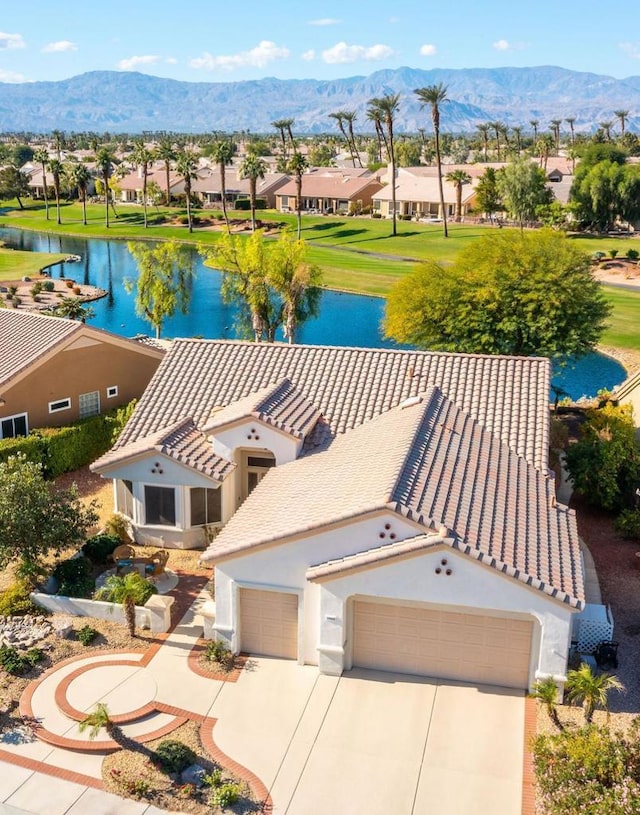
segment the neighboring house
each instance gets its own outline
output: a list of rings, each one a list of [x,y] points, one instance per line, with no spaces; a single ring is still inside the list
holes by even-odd
[[[30,196],[34,199],[44,199],[44,185],[42,169],[40,165],[31,162],[23,166],[22,170],[27,174]],[[87,186],[87,195],[91,196],[95,194],[95,181],[96,171],[95,164],[86,164],[92,176]],[[53,175],[47,170],[46,177],[47,191],[50,200],[54,198],[55,192]]]
[[[74,321],[31,313],[0,309],[0,438],[26,435],[32,428],[65,425],[84,417],[97,414],[125,404],[141,395],[164,355],[163,351]]]
[[[443,218],[437,174],[416,174],[400,168],[396,180],[396,211],[398,215],[411,217],[416,219],[439,220]],[[392,217],[392,188],[390,183],[375,193],[373,200],[373,211],[385,218]],[[477,177],[472,182],[462,186],[461,215],[463,218],[476,205],[476,195]],[[447,218],[452,218],[456,215],[457,192],[455,186],[443,178],[443,190],[445,207]]]
[[[138,537],[162,537],[166,545],[188,547],[209,545],[202,559],[215,567],[216,634],[234,650],[297,659],[331,675],[358,666],[529,689],[540,676],[564,682],[574,614],[584,607],[583,570],[574,512],[556,503],[553,477],[548,467],[550,363],[546,359],[176,339],[114,448],[92,465],[94,470],[114,480],[117,509],[130,519]]]
[[[199,170],[198,177],[192,183],[192,192],[199,197],[204,204],[220,205],[222,200],[222,190],[220,170],[216,167]],[[225,196],[227,203],[232,205],[240,198],[248,199],[250,195],[250,182],[248,178],[241,178],[236,167],[228,166],[225,173]],[[256,188],[257,198],[265,199],[267,208],[274,209],[276,204],[276,191],[289,181],[289,176],[282,173],[274,173],[268,172],[263,179],[257,179]]]
[[[120,200],[124,203],[141,203],[143,194],[143,171],[138,166],[116,181],[120,196]],[[158,185],[164,198],[167,185],[166,170],[163,162],[158,162],[149,167],[147,178],[147,186],[152,182]],[[185,189],[184,180],[172,169],[169,176],[169,187],[171,196],[177,196],[183,194]]]
[[[342,168],[313,168],[302,176],[302,210],[306,212],[321,213],[329,212],[347,214],[352,204],[360,209],[371,207],[373,197],[382,187],[380,181],[367,170]],[[291,180],[276,191],[276,208],[282,212],[295,212],[297,208],[297,186],[295,180]]]

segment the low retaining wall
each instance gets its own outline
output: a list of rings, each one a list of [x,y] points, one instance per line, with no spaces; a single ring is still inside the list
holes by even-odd
[[[34,603],[52,613],[59,613],[82,617],[91,617],[119,623],[125,623],[124,611],[121,605],[108,602],[54,595],[35,592],[29,595]],[[158,625],[157,614],[154,614],[151,608],[136,606],[136,627],[153,630],[159,633],[164,633],[170,628],[170,613],[166,614],[167,622]],[[152,605],[156,606],[161,599],[168,612],[174,598],[160,598],[156,595],[152,595],[149,602],[154,601]]]

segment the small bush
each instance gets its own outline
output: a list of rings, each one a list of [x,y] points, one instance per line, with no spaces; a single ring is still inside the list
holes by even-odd
[[[54,571],[53,575],[59,582],[59,588],[57,594],[63,596],[81,598],[90,598],[94,590],[94,580],[92,574],[91,562],[86,557],[78,557],[58,563]]]
[[[47,292],[53,292],[55,288],[55,283],[51,280],[47,280],[42,283],[42,290],[43,290]]]
[[[131,538],[129,534],[129,522],[125,517],[117,513],[113,513],[105,524],[105,531],[108,537],[117,537],[120,543],[131,543]]]
[[[223,783],[223,775],[221,769],[215,769],[209,774],[205,774],[202,779],[204,785],[213,788],[219,788]]]
[[[166,773],[179,773],[191,764],[195,763],[197,757],[191,749],[183,743],[175,740],[165,740],[156,748],[155,753],[156,759],[162,771]]]
[[[76,632],[77,639],[81,642],[84,647],[89,646],[94,640],[98,636],[99,632],[95,629],[88,625],[85,625]]]
[[[622,511],[615,521],[615,530],[624,538],[630,540],[640,540],[640,510],[636,508],[634,509],[626,509]]]
[[[372,219],[380,219],[382,218],[382,214],[379,212],[373,212],[371,215]]]
[[[627,259],[632,260],[637,260],[640,256],[640,252],[637,250],[632,248],[627,250],[626,255]]]
[[[234,655],[226,646],[222,640],[213,640],[208,642],[204,653],[204,657],[207,661],[217,663],[226,670],[232,670],[234,663]]]
[[[25,654],[21,654],[17,649],[4,645],[0,646],[0,665],[7,673],[17,676],[21,676],[28,672],[31,668],[40,662],[44,658],[44,654],[41,649],[35,648],[28,650]]]
[[[29,289],[31,294],[34,298],[41,293],[42,289],[42,284],[43,283],[37,282]]]
[[[102,565],[106,564],[110,555],[112,554],[116,547],[121,544],[120,536],[108,534],[99,534],[87,540],[82,549],[83,555],[90,560],[93,564]]]
[[[26,581],[18,581],[6,590],[0,593],[0,616],[6,616],[19,615],[37,612],[39,613],[39,609],[33,604],[30,598],[30,593],[31,589]]]
[[[238,784],[232,783],[225,783],[213,791],[210,798],[210,803],[223,809],[233,806],[238,801],[240,794],[240,789]]]
[[[614,260],[617,256],[619,251],[618,249],[610,249],[609,252],[610,257]]]

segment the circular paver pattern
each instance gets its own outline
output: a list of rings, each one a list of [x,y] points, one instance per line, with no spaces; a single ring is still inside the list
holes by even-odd
[[[85,668],[80,674],[73,678],[66,690],[66,702],[75,710],[90,711],[98,701],[106,703],[111,714],[118,716],[138,710],[154,700],[157,690],[156,682],[145,668],[132,665],[120,665],[96,664]]]

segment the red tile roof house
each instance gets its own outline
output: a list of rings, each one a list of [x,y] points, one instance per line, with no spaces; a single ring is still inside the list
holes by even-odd
[[[220,206],[222,200],[221,177],[218,167],[202,168],[198,173],[198,178],[192,182],[192,192],[198,196],[205,206],[209,204]],[[272,209],[276,207],[276,192],[289,181],[289,176],[282,173],[272,173],[268,172],[263,179],[257,179],[256,188],[256,196],[266,201],[267,208]],[[237,168],[227,167],[225,174],[225,194],[226,200],[231,206],[240,198],[248,199],[250,195],[250,182],[248,178],[240,178]]]
[[[378,178],[365,171],[352,172],[327,168],[318,168],[305,173],[302,178],[302,211],[322,213],[329,212],[347,214],[351,204],[358,204],[360,208],[371,206],[373,196],[382,186]],[[276,191],[276,208],[282,212],[295,212],[297,208],[297,186],[295,180],[291,180]]]
[[[27,434],[32,428],[67,425],[87,416],[98,414],[126,404],[141,395],[164,355],[164,351],[70,320],[0,308],[0,439]]]
[[[574,513],[556,502],[553,476],[547,468],[550,364],[546,359],[176,339],[115,446],[92,469],[116,482],[117,506],[141,536],[161,536],[168,547],[207,547],[202,560],[215,567],[215,634],[234,650],[294,659],[332,675],[359,666],[526,689],[542,676],[564,682],[574,618],[585,605],[582,561]]]

